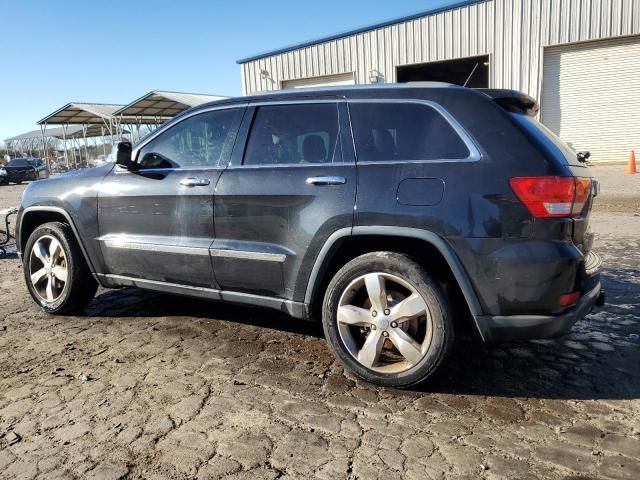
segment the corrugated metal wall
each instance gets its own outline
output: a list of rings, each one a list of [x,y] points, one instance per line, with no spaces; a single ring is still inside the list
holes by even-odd
[[[379,71],[386,82],[396,82],[396,66],[487,54],[491,55],[490,82],[491,87],[519,89],[539,99],[542,83],[543,47],[560,44],[627,35],[640,34],[640,0],[490,0],[478,3],[318,44],[242,64],[243,90],[245,94],[280,88],[281,81],[286,80],[353,72],[357,83],[367,83],[371,69]]]
[[[640,36],[620,38],[553,47],[545,50],[544,69],[544,89],[542,97],[542,122],[578,151],[590,151],[592,161],[627,161],[631,149],[640,149],[640,97]]]

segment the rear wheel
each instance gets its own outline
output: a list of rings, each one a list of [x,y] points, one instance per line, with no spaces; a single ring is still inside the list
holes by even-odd
[[[423,382],[432,375],[445,360],[453,343],[453,324],[446,298],[438,284],[434,282],[422,267],[406,255],[392,252],[376,252],[360,256],[345,265],[334,277],[327,290],[323,307],[323,325],[326,337],[334,354],[346,367],[365,380],[385,386],[404,388]]]
[[[33,299],[48,313],[57,314],[74,312],[82,309],[91,301],[97,289],[97,285],[88,268],[77,243],[68,225],[56,222],[52,222],[38,226],[30,236],[25,247],[23,259],[23,270],[27,286]]]

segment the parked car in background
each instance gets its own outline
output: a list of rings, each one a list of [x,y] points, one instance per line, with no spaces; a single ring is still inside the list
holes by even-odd
[[[21,183],[24,181],[31,181],[49,177],[46,162],[39,158],[25,157],[23,158],[14,158],[2,167],[6,173],[6,183]]]
[[[535,119],[538,104],[524,93],[502,90],[476,90],[444,84],[403,84],[372,87],[342,87],[279,92],[215,102],[185,111],[135,146],[121,142],[116,163],[32,183],[24,192],[15,234],[30,295],[47,312],[57,314],[81,309],[91,301],[98,285],[114,288],[134,286],[163,292],[272,308],[301,319],[321,321],[333,354],[350,370],[368,381],[391,387],[407,387],[420,383],[442,366],[459,334],[468,327],[485,342],[560,336],[605,299],[600,284],[601,261],[593,249],[588,217],[599,185],[579,157]]]

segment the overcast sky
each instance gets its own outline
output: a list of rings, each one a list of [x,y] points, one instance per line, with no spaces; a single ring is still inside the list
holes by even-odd
[[[223,2],[202,0],[111,0],[107,2],[94,1],[0,0],[0,55],[0,140],[37,128],[36,121],[72,101],[125,104],[153,89],[237,96],[241,94],[240,69],[235,60],[261,52],[407,15],[447,4],[459,3],[459,0],[326,0],[315,2],[285,0],[268,2],[257,0]]]

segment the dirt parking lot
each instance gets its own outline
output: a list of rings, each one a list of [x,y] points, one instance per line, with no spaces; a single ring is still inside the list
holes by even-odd
[[[361,479],[517,478],[586,479],[604,478],[637,480],[640,476],[640,217],[640,175],[626,177],[621,166],[593,169],[604,185],[592,222],[597,235],[596,246],[605,263],[604,282],[608,297],[607,308],[580,321],[567,338],[493,346],[473,345],[459,353],[450,377],[422,391],[401,391],[378,388],[351,378],[332,358],[317,325],[302,323],[275,312],[205,302],[130,289],[100,292],[84,316],[52,317],[35,308],[24,286],[21,267],[15,255],[0,257],[0,478],[118,478]],[[23,186],[0,187],[0,210],[18,203]]]

